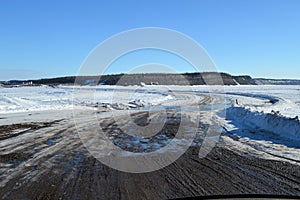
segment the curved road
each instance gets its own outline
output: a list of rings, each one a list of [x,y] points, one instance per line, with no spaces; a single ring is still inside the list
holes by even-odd
[[[128,118],[128,111],[114,111],[123,122],[118,124],[115,118],[110,117],[112,112],[99,107],[99,110],[81,109],[76,110],[76,127],[74,123],[72,110],[29,112],[1,115],[0,138],[0,198],[5,199],[164,199],[204,195],[257,194],[300,195],[300,164],[287,162],[264,159],[233,147],[235,140],[228,135],[222,135],[218,142],[205,158],[198,157],[200,147],[206,135],[214,134],[209,132],[208,116],[211,111],[192,112],[192,109],[184,110],[168,109],[166,113],[168,117],[165,125],[161,131],[147,140],[139,140],[121,131],[127,120],[132,120],[141,127],[146,126],[149,120],[161,115],[163,111],[130,110],[131,119]],[[105,165],[90,155],[77,134],[77,130],[88,132],[94,131],[95,115],[103,130],[114,144],[128,151],[135,152],[141,152],[154,151],[163,146],[174,138],[182,120],[191,120],[185,126],[195,123],[196,118],[201,120],[197,123],[196,135],[193,144],[180,158],[170,165],[162,169],[153,172],[138,174],[120,172]],[[212,99],[206,95],[192,101],[187,94],[183,93],[173,104],[198,109],[199,104],[209,103]]]

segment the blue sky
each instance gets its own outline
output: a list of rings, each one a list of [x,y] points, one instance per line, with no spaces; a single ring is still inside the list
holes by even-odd
[[[217,66],[218,71],[227,72],[235,75],[248,74],[254,77],[281,78],[300,78],[300,0],[294,0],[193,0],[182,1],[177,0],[97,1],[73,1],[63,1],[49,0],[39,1],[29,0],[25,1],[19,0],[0,0],[0,80],[48,77],[67,75],[76,75],[80,66],[88,55],[98,44],[115,34],[131,29],[145,27],[159,27],[172,29],[183,33],[191,37],[204,47]],[[137,63],[161,61],[163,54],[159,56],[152,52],[145,52],[143,61],[141,54],[131,58],[134,66],[136,59],[142,59]],[[126,64],[119,62],[120,66],[115,65],[110,73],[127,72],[130,67],[130,59],[126,59]],[[177,64],[175,69],[180,72],[191,71],[187,66]]]

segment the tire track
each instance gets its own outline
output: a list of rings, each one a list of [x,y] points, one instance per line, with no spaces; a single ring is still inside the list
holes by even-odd
[[[17,136],[3,139],[0,144],[0,167],[0,198],[5,199],[127,199],[163,199],[207,195],[257,194],[300,195],[300,166],[286,162],[270,160],[252,156],[248,156],[224,146],[221,141],[205,158],[199,159],[198,154],[203,136],[207,128],[205,123],[200,124],[196,134],[200,144],[191,147],[177,160],[168,166],[157,171],[141,174],[133,174],[118,171],[108,167],[90,155],[82,143],[76,132],[77,129],[85,131],[92,131],[95,115],[98,117],[96,122],[101,123],[104,131],[108,133],[119,133],[116,128],[109,112],[98,113],[93,111],[83,112],[78,116],[80,123],[76,124],[69,118],[38,129],[32,129],[27,132]],[[159,115],[161,111],[149,113],[138,111],[132,111],[132,116],[137,124],[143,125],[151,115]],[[166,133],[173,134],[179,124],[175,110],[169,110],[171,126],[164,127]],[[11,165],[6,162],[11,159],[5,156],[8,152],[16,154],[11,156],[22,157],[21,162]],[[129,119],[123,117],[127,111],[117,111],[124,127]],[[211,98],[207,97],[200,100],[202,104],[210,102]],[[27,141],[21,139],[26,136],[32,139]],[[187,119],[193,120],[195,116],[188,116]],[[48,144],[49,139],[54,141]],[[188,115],[188,111],[183,113]]]

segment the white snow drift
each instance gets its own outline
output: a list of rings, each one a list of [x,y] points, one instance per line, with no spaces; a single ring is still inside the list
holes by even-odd
[[[250,108],[246,108],[241,106],[233,106],[228,108],[226,114],[226,118],[240,124],[245,125],[252,128],[274,133],[282,137],[291,139],[295,140],[300,140],[300,122],[298,117],[291,118],[283,116],[278,112],[273,111],[272,113],[265,113],[262,111],[260,112],[251,110]]]

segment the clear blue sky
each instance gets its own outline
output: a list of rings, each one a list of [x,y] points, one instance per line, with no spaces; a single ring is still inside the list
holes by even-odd
[[[235,75],[242,74],[248,74],[254,77],[283,78],[300,78],[300,0],[294,0],[193,0],[139,0],[109,1],[51,0],[36,1],[30,0],[0,0],[0,80],[48,77],[67,75],[75,75],[84,60],[92,49],[101,42],[111,36],[125,30],[143,27],[162,27],[176,30],[190,36],[205,48],[216,64],[219,71],[228,72]],[[126,68],[118,67],[111,72],[126,72]],[[186,71],[178,66],[178,71]]]

